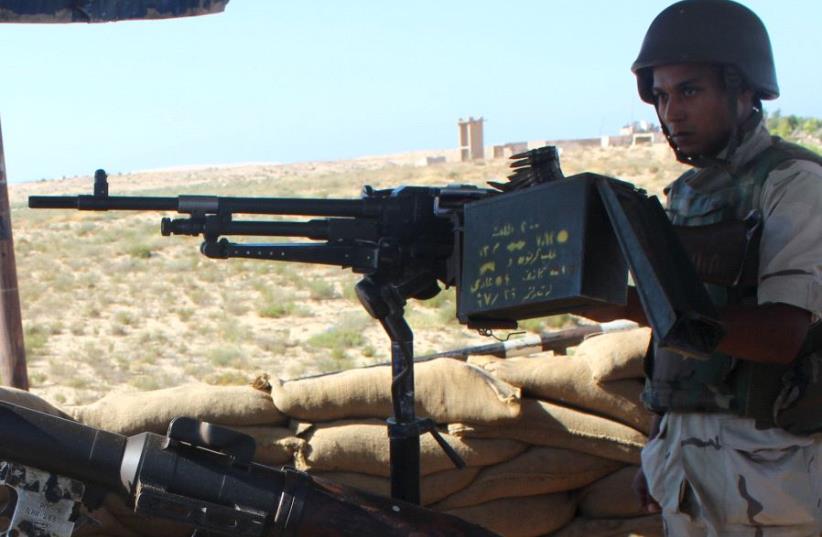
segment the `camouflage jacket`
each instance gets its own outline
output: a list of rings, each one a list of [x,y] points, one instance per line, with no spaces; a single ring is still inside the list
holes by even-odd
[[[815,268],[822,265],[822,220],[810,223],[796,222],[791,225],[812,232],[808,240],[813,242],[811,262],[797,261],[795,254],[786,261],[784,251],[776,251],[776,239],[787,233],[797,235],[790,225],[786,231],[779,205],[785,192],[798,187],[797,179],[808,180],[822,201],[822,159],[813,153],[770,136],[763,122],[749,132],[725,167],[715,166],[688,171],[665,189],[669,199],[666,210],[673,224],[686,226],[705,225],[735,219],[742,219],[754,209],[762,210],[765,220],[759,263],[759,287],[746,289],[706,286],[715,304],[785,302],[816,313],[822,310],[822,297],[806,296],[822,293]],[[790,366],[754,363],[719,353],[704,361],[686,358],[673,352],[657,349],[648,359],[646,365],[647,380],[642,399],[651,410],[662,413],[670,410],[690,412],[729,412],[767,422],[772,419],[773,404],[784,387],[782,380]],[[807,246],[791,244],[789,248],[804,253]],[[815,290],[809,294],[801,284],[808,279],[813,283],[806,286]],[[763,297],[762,286],[777,289]],[[790,289],[794,296],[780,288]],[[789,245],[783,241],[782,250]],[[788,269],[778,266],[784,262]]]

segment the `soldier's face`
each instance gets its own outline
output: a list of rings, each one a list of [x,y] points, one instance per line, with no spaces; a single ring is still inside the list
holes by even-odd
[[[732,128],[732,119],[728,108],[726,92],[719,67],[707,64],[673,64],[653,68],[653,91],[659,116],[679,150],[686,156],[715,156],[727,144]]]

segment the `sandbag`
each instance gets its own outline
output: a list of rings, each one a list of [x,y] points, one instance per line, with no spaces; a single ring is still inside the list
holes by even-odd
[[[537,537],[556,530],[567,524],[573,518],[576,505],[573,495],[565,492],[520,498],[507,498],[495,500],[474,506],[447,510],[446,512],[484,527],[505,537]]]
[[[70,416],[61,410],[40,397],[30,392],[11,387],[0,387],[0,402],[4,402],[9,403],[29,409],[45,413],[54,416],[65,418],[70,418]]]
[[[580,517],[575,519],[569,524],[557,532],[545,537],[664,537],[662,518],[659,514],[636,518],[620,519],[607,519],[591,520]]]
[[[472,424],[457,423],[448,425],[448,433],[463,438],[508,438],[536,445],[569,449],[631,464],[639,464],[641,449],[647,439],[643,434],[632,428],[620,423],[548,402],[532,399],[522,399],[523,414],[516,422],[494,427]]]
[[[447,470],[423,476],[420,482],[420,491],[422,505],[428,506],[466,487],[475,479],[481,468],[477,467],[467,467],[462,469]],[[377,495],[389,497],[391,492],[391,483],[389,478],[349,472],[312,472],[312,474],[335,482]]]
[[[643,360],[650,342],[651,328],[644,327],[632,330],[606,333],[585,339],[576,349],[575,356],[584,359],[589,363],[594,381],[600,383],[609,382],[615,380],[633,378],[643,378]]]
[[[491,357],[473,357],[469,360],[503,381],[523,389],[523,395],[559,403],[610,418],[630,426],[646,434],[650,431],[651,415],[641,403],[639,398],[643,385],[638,379],[619,380],[600,385],[593,381],[591,368],[586,357],[555,355],[541,355],[537,357],[500,359]]]
[[[129,435],[146,431],[164,435],[172,418],[179,416],[187,416],[212,423],[233,426],[284,424],[288,418],[276,409],[267,391],[247,386],[214,386],[206,384],[190,384],[172,388],[146,392],[128,393],[112,393],[94,403],[74,408],[74,418],[86,425],[125,435]]]
[[[229,427],[237,431],[248,435],[254,438],[256,445],[254,461],[271,466],[288,465],[292,464],[294,453],[305,441],[295,436],[289,428],[269,426],[249,426],[247,427]]]
[[[306,441],[295,453],[295,464],[298,469],[308,471],[330,471],[353,472],[385,477],[390,476],[389,459],[389,442],[385,423],[378,420],[342,420],[334,422],[317,424],[298,424],[296,428],[298,436]],[[443,434],[444,439],[460,454],[469,467],[486,466],[508,460],[523,452],[527,448],[526,444],[505,438],[489,439],[465,439]],[[421,475],[425,476],[437,472],[455,468],[452,462],[430,434],[424,434],[420,439]]]
[[[638,517],[646,514],[637,496],[632,487],[633,480],[638,470],[639,466],[627,466],[591,484],[580,492],[579,515],[591,519],[623,518]]]
[[[534,447],[515,458],[483,469],[469,487],[446,498],[434,507],[443,510],[474,505],[500,498],[511,497],[532,496],[578,489],[595,481],[619,468],[621,463],[587,454],[549,447]]]
[[[452,359],[439,359],[415,365],[415,402],[417,415],[433,418],[437,423],[460,421],[490,424],[515,418],[520,414],[520,390],[495,378],[477,367]],[[349,370],[338,373],[274,384],[272,394],[276,407],[293,418],[308,421],[328,421],[347,418],[386,418],[392,415],[391,388],[391,366],[379,366]]]

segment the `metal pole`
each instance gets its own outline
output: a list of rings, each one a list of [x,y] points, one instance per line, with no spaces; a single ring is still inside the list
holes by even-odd
[[[29,386],[26,363],[20,304],[13,241],[2,134],[0,127],[0,384],[26,390]]]
[[[617,331],[622,331],[638,328],[639,324],[628,320],[620,320],[600,324],[588,325],[552,332],[544,332],[538,335],[530,335],[519,338],[482,345],[461,348],[415,357],[415,362],[419,363],[440,358],[452,358],[464,360],[473,355],[487,355],[504,358],[529,355],[550,350],[555,352],[566,353],[568,347],[575,347],[590,336]]]
[[[420,480],[420,425],[415,412],[414,364],[413,355],[413,333],[402,315],[404,310],[399,309],[380,320],[391,340],[392,356],[392,391],[393,416],[387,421],[389,438],[390,460],[391,497],[419,505],[421,504]]]

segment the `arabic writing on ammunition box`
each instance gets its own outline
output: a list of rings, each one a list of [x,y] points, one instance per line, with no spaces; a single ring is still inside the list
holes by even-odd
[[[472,297],[480,308],[489,307],[504,303],[514,302],[521,303],[550,297],[556,280],[571,274],[575,269],[567,262],[574,257],[568,255],[569,231],[563,228],[545,228],[543,223],[525,220],[517,222],[495,223],[490,234],[474,253],[480,261],[478,272],[473,280],[467,282]]]

